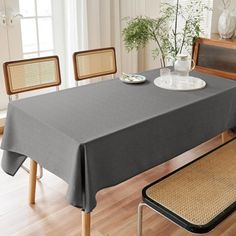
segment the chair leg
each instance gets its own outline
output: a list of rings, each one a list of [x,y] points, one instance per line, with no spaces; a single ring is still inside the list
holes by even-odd
[[[90,213],[85,213],[87,212],[82,211],[82,236],[90,236],[90,224],[91,218],[90,220],[91,216]]]
[[[39,170],[39,175],[37,176],[37,180],[41,179],[43,176],[43,168],[40,164],[39,166],[40,167]],[[30,171],[27,167],[26,167],[23,165],[21,166],[23,170],[25,170],[29,175]]]
[[[222,144],[223,144],[228,141],[231,140],[236,137],[236,131],[232,130],[228,130],[221,133],[221,140]]]
[[[226,142],[228,134],[228,131],[225,131],[221,133],[221,141],[223,145],[225,142]]]
[[[142,225],[143,211],[143,207],[147,205],[144,203],[140,203],[138,207],[138,221],[137,232],[137,236],[142,236]]]
[[[39,166],[39,175],[37,177],[38,180],[42,178],[43,176],[43,168],[40,164]]]
[[[30,167],[29,184],[29,204],[35,204],[35,197],[36,187],[37,171],[37,162],[33,160],[30,160]]]

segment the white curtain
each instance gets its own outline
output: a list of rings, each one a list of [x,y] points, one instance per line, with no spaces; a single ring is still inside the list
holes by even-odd
[[[120,34],[120,17],[119,12],[120,4],[119,0],[106,1],[102,0],[72,0],[68,1],[64,1],[65,9],[65,33],[66,37],[65,54],[66,67],[67,87],[73,87],[75,84],[74,77],[72,55],[75,51],[81,50],[85,50],[97,48],[114,46],[116,49],[116,54],[119,71],[121,67],[120,64],[121,61],[120,56],[121,35]]]
[[[152,57],[151,50],[153,46],[151,42],[145,50],[133,51],[128,53],[124,46],[122,36],[122,31],[126,24],[125,17],[134,17],[140,15],[144,15],[152,17],[159,17],[160,0],[110,0],[64,0],[65,18],[65,32],[66,42],[65,49],[66,53],[65,57],[66,65],[66,72],[65,72],[67,79],[67,87],[71,87],[75,85],[73,71],[72,55],[74,51],[113,46],[116,50],[116,55],[118,70],[117,75],[119,75],[123,72],[134,72],[141,71],[157,67],[159,66],[159,60],[154,61]]]
[[[87,0],[87,24],[88,30],[87,35],[88,45],[87,45],[89,49],[95,48],[106,47],[115,47],[116,51],[116,56],[118,68],[118,73],[120,73],[121,69],[121,24],[120,26],[121,20],[121,12],[120,1],[118,0]]]
[[[160,67],[160,62],[158,58],[154,60],[152,56],[152,51],[155,47],[155,43],[151,42],[143,49],[136,51],[134,50],[128,53],[124,46],[122,41],[121,51],[122,49],[122,70],[129,72],[138,72],[155,68]],[[161,0],[132,0],[126,1],[128,0],[120,0],[121,20],[121,31],[125,27],[127,22],[124,19],[127,17],[131,17],[131,18],[142,15],[142,16],[146,16],[154,18],[158,17],[160,13],[160,4]]]

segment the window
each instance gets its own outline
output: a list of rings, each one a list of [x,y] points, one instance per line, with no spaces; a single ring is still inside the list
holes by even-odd
[[[52,4],[51,0],[19,0],[19,6],[21,15],[22,13],[21,24],[22,47],[23,53],[23,58],[29,58],[43,56],[48,56],[53,54],[54,52],[53,33]]]

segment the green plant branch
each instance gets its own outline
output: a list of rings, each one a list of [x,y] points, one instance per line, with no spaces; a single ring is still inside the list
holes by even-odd
[[[183,34],[183,37],[180,49],[179,53],[182,53],[183,47],[185,43],[186,36],[187,26],[188,24],[188,20],[186,20]]]
[[[154,31],[153,33],[152,31],[154,40],[156,42],[161,52],[162,62],[163,60],[163,66],[165,67],[166,66],[165,59],[165,55],[163,50],[157,37]]]
[[[155,19],[143,16],[139,16],[128,20],[127,25],[122,32],[123,34],[125,46],[128,51],[145,47],[150,40],[154,41],[156,46],[153,50],[153,54],[154,60],[159,54],[163,62],[164,66],[166,66],[166,58],[174,58],[178,53],[182,53],[185,48],[191,54],[192,48],[193,39],[199,37],[201,31],[201,23],[204,18],[204,12],[211,10],[206,4],[205,6],[204,0],[192,0],[187,4],[183,6],[181,5],[179,0],[177,0],[177,5],[173,4],[165,3],[161,5],[161,13],[160,17]],[[179,22],[180,16],[183,20],[183,29]]]
[[[175,27],[174,34],[175,48],[175,55],[177,55],[177,34],[178,20],[178,14],[179,4],[179,0],[177,0],[176,10],[175,21]]]

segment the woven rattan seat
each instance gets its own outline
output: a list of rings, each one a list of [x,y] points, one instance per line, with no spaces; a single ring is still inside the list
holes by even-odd
[[[211,230],[236,209],[236,139],[235,139],[221,146],[202,156],[198,159],[168,175],[143,188],[143,204],[148,206],[160,213],[177,224],[190,231],[196,233],[205,233]],[[139,210],[139,214],[142,214],[140,205]],[[139,223],[141,224],[141,217],[139,217]],[[142,231],[140,226],[138,231]]]

